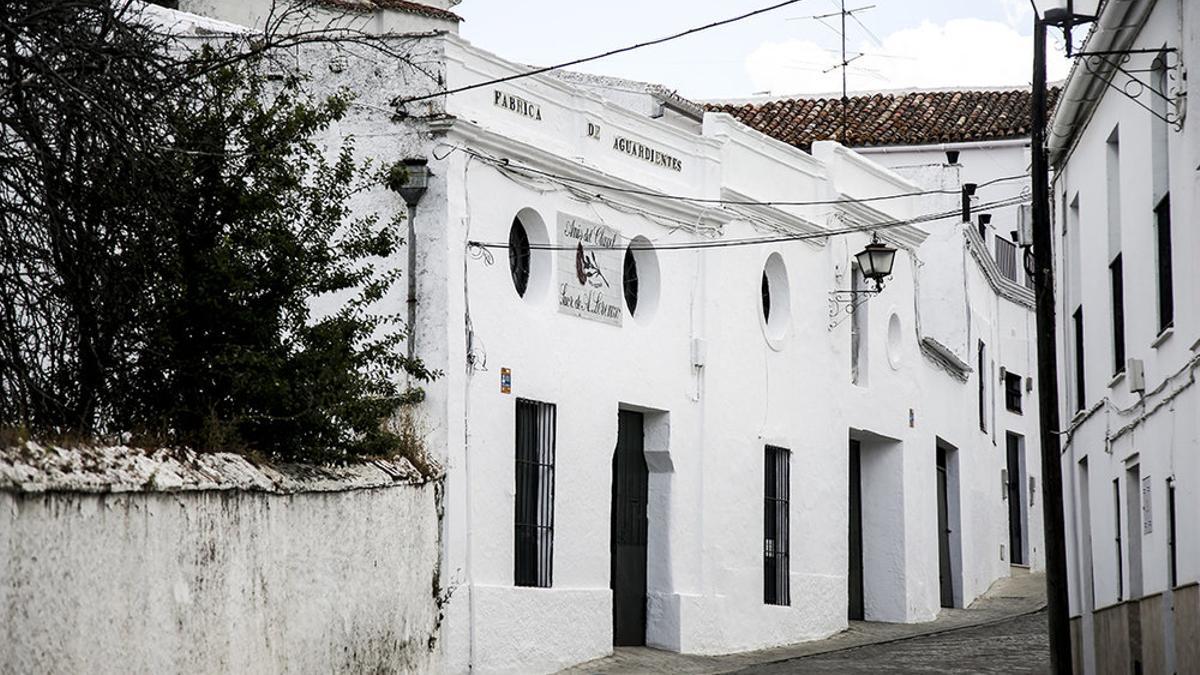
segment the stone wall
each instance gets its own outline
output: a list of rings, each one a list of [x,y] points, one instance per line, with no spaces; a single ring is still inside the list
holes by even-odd
[[[75,452],[52,458],[58,469],[0,452],[0,638],[0,672],[424,672],[438,669],[438,633],[445,592],[439,585],[440,480],[422,478],[406,463],[381,463],[345,469],[255,467],[237,456],[193,456],[180,461],[164,453],[152,457],[123,449],[98,456]]]

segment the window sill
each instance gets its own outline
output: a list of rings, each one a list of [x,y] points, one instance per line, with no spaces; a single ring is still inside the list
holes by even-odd
[[[1153,348],[1157,349],[1171,337],[1174,333],[1174,326],[1167,326],[1151,344]]]
[[[1107,385],[1109,389],[1113,389],[1118,385],[1125,380],[1126,376],[1126,372],[1123,370],[1114,375]]]

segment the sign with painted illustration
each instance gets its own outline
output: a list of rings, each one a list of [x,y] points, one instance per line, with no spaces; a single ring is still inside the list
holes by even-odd
[[[622,325],[622,253],[619,232],[607,226],[566,214],[558,213],[559,272],[558,295],[559,312],[618,326]]]

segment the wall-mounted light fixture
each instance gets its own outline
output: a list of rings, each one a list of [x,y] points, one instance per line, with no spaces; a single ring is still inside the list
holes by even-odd
[[[880,242],[876,234],[871,243],[855,256],[860,271],[865,280],[865,288],[850,290],[834,290],[830,292],[830,329],[837,326],[847,317],[851,315],[872,296],[881,292],[887,279],[892,273],[897,249],[887,244]]]

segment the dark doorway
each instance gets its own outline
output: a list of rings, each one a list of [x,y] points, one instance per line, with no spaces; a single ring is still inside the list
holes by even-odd
[[[861,446],[858,440],[850,439],[849,445],[849,523],[848,616],[849,620],[864,620],[863,552],[862,484],[861,473]]]
[[[648,469],[644,453],[644,419],[641,413],[619,410],[618,439],[613,461],[611,528],[611,562],[610,577],[613,594],[613,637],[615,646],[645,645],[646,622]]]
[[[1025,565],[1024,540],[1022,527],[1023,505],[1021,490],[1023,477],[1021,468],[1022,440],[1019,436],[1010,433],[1006,435],[1007,441],[1007,492],[1010,539],[1010,564]]]
[[[937,447],[937,506],[938,542],[940,593],[940,603],[942,607],[953,607],[953,584],[950,549],[950,538],[948,492],[947,465],[946,451],[941,447]]]

